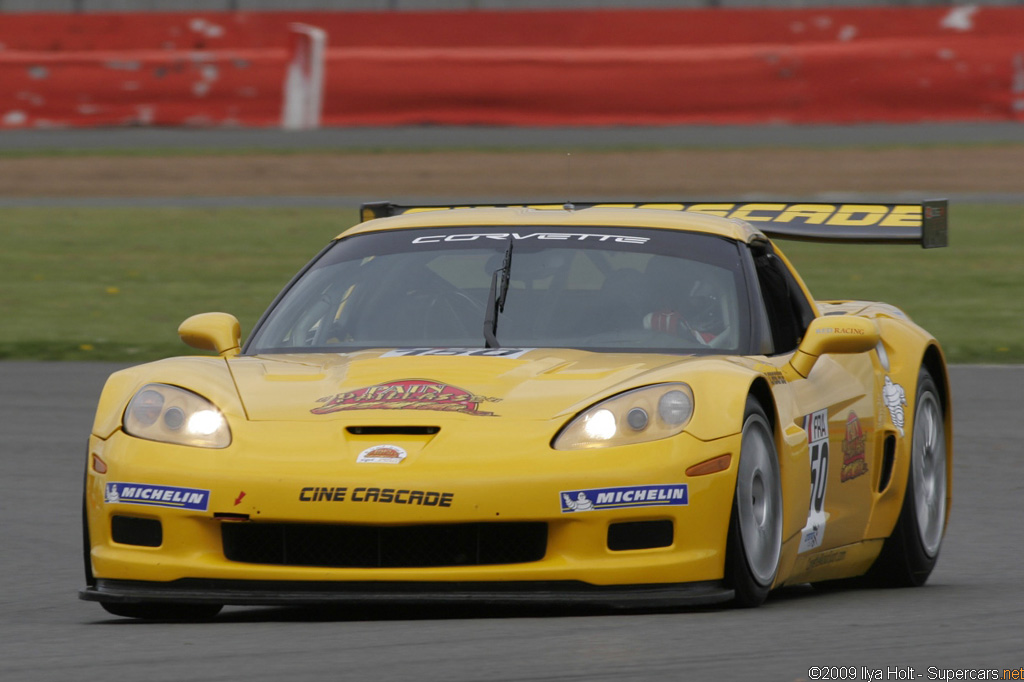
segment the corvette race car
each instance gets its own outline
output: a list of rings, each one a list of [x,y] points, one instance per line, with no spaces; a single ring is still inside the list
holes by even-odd
[[[577,604],[640,608],[729,602],[746,607],[762,604],[771,589],[801,583],[923,584],[937,561],[951,503],[952,441],[950,385],[938,341],[893,305],[862,301],[816,301],[771,238],[947,245],[947,204],[942,200],[913,204],[752,203],[471,206],[363,205],[361,222],[337,237],[287,284],[242,345],[239,322],[226,312],[195,315],[178,330],[188,345],[217,353],[150,362],[114,373],[103,388],[88,446],[83,514],[86,586],[79,594],[118,616],[203,619],[224,606],[459,602]]]

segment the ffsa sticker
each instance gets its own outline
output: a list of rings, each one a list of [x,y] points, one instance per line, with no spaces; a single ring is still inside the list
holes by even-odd
[[[828,413],[827,408],[813,413],[804,417],[804,428],[807,434],[810,466],[811,493],[807,522],[801,533],[801,540],[798,552],[802,553],[821,546],[823,539],[827,519],[824,509],[829,459],[828,424]]]

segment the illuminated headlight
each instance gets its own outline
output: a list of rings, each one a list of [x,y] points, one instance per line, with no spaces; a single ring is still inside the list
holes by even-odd
[[[224,415],[208,400],[190,391],[164,384],[148,384],[138,391],[129,403],[124,415],[123,426],[125,432],[138,438],[182,445],[211,448],[225,448],[231,443],[231,433]]]
[[[692,417],[694,404],[692,389],[685,384],[674,383],[655,385],[626,392],[603,401],[582,412],[565,427],[554,440],[553,448],[563,450],[615,446],[650,441],[669,437],[680,433]]]
[[[615,415],[610,410],[604,409],[599,409],[586,417],[582,423],[583,431],[590,440],[603,441],[613,438],[616,434],[617,426]]]

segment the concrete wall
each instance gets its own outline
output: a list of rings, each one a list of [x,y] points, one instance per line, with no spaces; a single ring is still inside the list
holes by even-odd
[[[200,11],[401,11],[470,10],[605,9],[645,9],[739,7],[770,7],[793,8],[828,7],[916,7],[967,4],[989,6],[1003,6],[1024,5],[1024,0],[980,0],[967,3],[948,0],[0,0],[0,12],[136,12],[159,11],[163,12]]]
[[[735,9],[508,12],[232,12],[7,14],[0,23],[0,128],[133,125],[273,126],[282,119],[283,82],[310,60],[298,59],[294,25],[314,26],[327,34],[322,119],[324,126],[381,125],[635,125],[980,121],[1024,120],[1024,8],[926,8]],[[313,91],[300,82],[299,94]]]

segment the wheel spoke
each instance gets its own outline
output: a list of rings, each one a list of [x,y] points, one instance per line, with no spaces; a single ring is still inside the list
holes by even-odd
[[[779,471],[771,445],[771,435],[759,421],[744,430],[741,452],[737,495],[741,538],[751,573],[760,584],[767,585],[773,580],[779,557],[781,533],[781,502],[778,496],[779,484]]]
[[[925,443],[924,445],[927,453],[934,451],[937,433],[936,430],[935,415],[932,409],[928,409],[925,414],[925,419],[926,423],[925,428]]]
[[[941,432],[941,414],[937,398],[932,392],[925,392],[920,396],[916,416],[915,433],[912,444],[914,496],[919,536],[925,551],[929,556],[935,556],[941,541],[945,512],[945,447]]]

